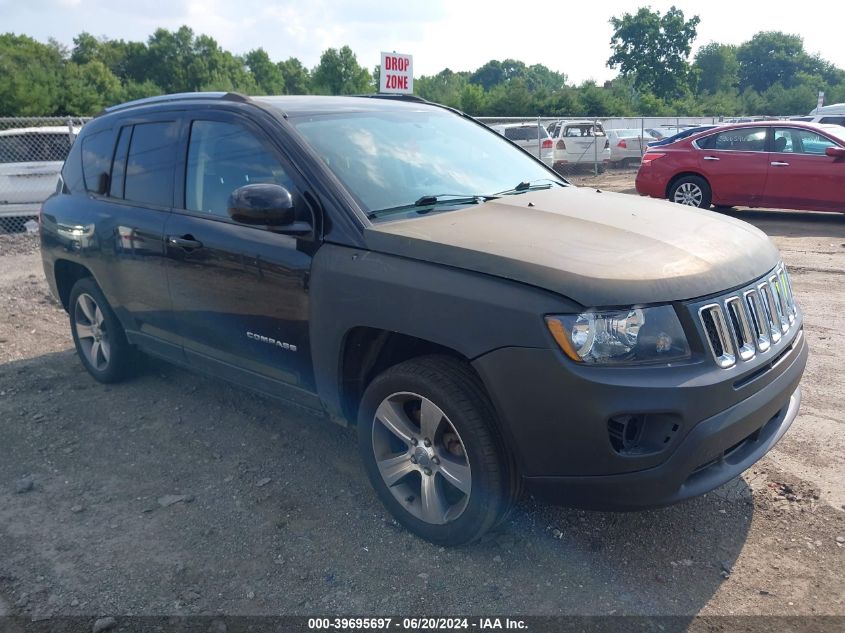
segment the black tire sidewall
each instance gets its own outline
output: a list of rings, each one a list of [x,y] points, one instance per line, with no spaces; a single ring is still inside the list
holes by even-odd
[[[89,276],[76,282],[71,290],[68,305],[69,318],[72,336],[77,353],[85,369],[99,382],[108,383],[116,382],[124,378],[130,366],[131,360],[131,349],[126,339],[122,326],[96,283]],[[110,357],[105,369],[99,370],[91,364],[82,350],[75,326],[75,316],[77,301],[81,294],[88,294],[93,298],[102,312],[110,347]]]
[[[484,417],[488,413],[472,394],[466,393],[467,399],[462,405],[444,384],[422,380],[416,373],[405,371],[413,360],[393,367],[372,381],[360,402],[357,428],[359,447],[364,466],[372,485],[382,502],[401,525],[424,539],[440,545],[458,545],[474,541],[496,523],[505,505],[504,460],[497,456],[495,467],[491,468],[490,455],[483,450],[495,444],[495,439],[489,430],[467,420],[467,415]],[[377,467],[372,446],[372,439],[375,411],[384,399],[393,394],[405,391],[412,392],[430,399],[444,412],[462,439],[472,473],[472,487],[469,501],[463,513],[456,519],[444,525],[433,525],[420,520],[404,509],[385,484]],[[454,388],[461,389],[461,376],[447,376]],[[473,412],[465,409],[467,401],[475,409],[482,408]]]

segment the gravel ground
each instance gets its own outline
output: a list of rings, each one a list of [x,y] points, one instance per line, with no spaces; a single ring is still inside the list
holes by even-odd
[[[36,238],[24,235],[0,238],[0,611],[38,619],[50,615],[150,614],[608,614],[667,615],[724,614],[845,615],[845,380],[841,369],[845,342],[845,217],[819,214],[738,211],[734,214],[763,228],[781,248],[806,318],[806,332],[811,348],[801,415],[779,446],[741,478],[708,495],[674,507],[640,513],[599,513],[544,506],[525,498],[513,519],[476,545],[446,550],[420,541],[396,526],[374,497],[357,457],[353,432],[305,412],[156,361],[148,361],[137,379],[106,387],[91,380],[73,354],[66,316],[51,298],[41,270]],[[581,183],[624,192],[632,187],[631,172],[616,172]]]

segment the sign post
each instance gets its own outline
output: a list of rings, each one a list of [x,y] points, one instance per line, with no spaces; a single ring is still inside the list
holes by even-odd
[[[824,102],[824,92],[819,90],[817,104],[817,108],[821,108],[823,106]]]
[[[381,57],[380,84],[379,89],[379,93],[413,94],[413,59],[412,55],[382,52]]]

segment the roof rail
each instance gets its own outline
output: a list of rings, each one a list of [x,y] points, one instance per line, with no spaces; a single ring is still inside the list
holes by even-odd
[[[392,100],[397,100],[417,102],[438,105],[423,98],[415,95],[407,94],[395,94],[374,93],[370,94],[361,94],[353,95],[351,96],[366,98],[374,98]]]
[[[249,101],[249,97],[236,92],[186,92],[161,95],[143,98],[107,107],[100,114],[109,113],[122,110],[141,105],[173,102],[196,99],[216,99],[243,102]]]

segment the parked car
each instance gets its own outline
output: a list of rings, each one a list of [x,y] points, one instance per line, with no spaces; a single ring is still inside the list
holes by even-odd
[[[812,122],[820,124],[832,124],[841,126],[845,126],[845,103],[838,103],[816,108],[810,112],[809,117]]]
[[[37,214],[40,205],[55,190],[61,168],[79,128],[59,127],[35,127],[0,130],[0,216]]]
[[[719,126],[713,125],[703,125],[689,128],[678,132],[673,135],[653,140],[647,143],[648,147],[657,147],[670,144],[693,135],[712,129]]]
[[[554,161],[553,166],[556,171],[564,171],[579,166],[590,166],[597,165],[600,172],[605,169],[611,158],[611,151],[608,139],[600,123],[590,120],[554,121],[548,125],[548,131],[554,143]]]
[[[611,153],[610,164],[621,166],[639,164],[645,151],[645,144],[655,140],[652,136],[645,134],[639,129],[611,129],[606,131],[610,146]]]
[[[833,125],[823,126],[793,121],[769,121],[723,126],[662,147],[648,149],[636,178],[636,190],[642,195],[668,199],[682,204],[706,208],[710,205],[764,207],[845,212],[845,128]]]
[[[218,92],[155,97],[110,108],[85,126],[63,167],[61,187],[42,207],[41,242],[46,281],[69,314],[70,332],[83,367],[99,382],[117,382],[132,373],[139,350],[357,425],[357,447],[346,446],[339,457],[352,459],[356,448],[375,491],[399,523],[427,540],[450,545],[475,540],[505,517],[523,486],[554,501],[594,508],[638,509],[674,503],[720,486],[754,464],[783,436],[799,412],[800,380],[807,358],[802,319],[778,251],[766,235],[741,221],[629,196],[576,187],[471,117],[409,97],[249,97]]]
[[[493,129],[541,160],[550,167],[553,163],[554,158],[552,141],[546,129],[537,123],[514,123],[491,126]]]

